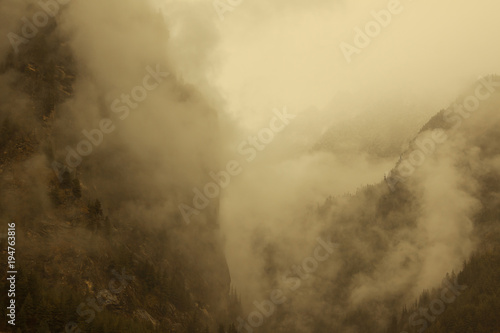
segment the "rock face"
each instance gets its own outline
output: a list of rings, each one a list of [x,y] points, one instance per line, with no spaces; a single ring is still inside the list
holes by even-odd
[[[101,88],[104,80],[87,68],[86,58],[77,52],[75,36],[62,29],[57,19],[52,19],[30,42],[9,53],[0,70],[1,99],[0,107],[0,222],[17,224],[17,327],[24,333],[48,328],[51,332],[91,332],[189,332],[214,331],[219,324],[227,325],[231,320],[230,278],[217,225],[217,200],[212,200],[207,208],[199,211],[192,223],[187,224],[178,210],[179,203],[191,204],[193,186],[202,187],[208,180],[205,170],[213,168],[217,161],[213,152],[217,147],[217,116],[195,90],[170,77],[135,111],[144,113],[122,123],[110,106],[109,91]],[[75,164],[68,156],[70,149],[84,149],[83,139],[94,143],[92,151]],[[140,76],[154,78],[157,64],[151,63]],[[92,129],[109,130],[113,125],[117,132],[100,134]],[[7,255],[2,238],[2,260],[6,262]],[[0,330],[9,329],[2,320]],[[1,305],[6,307],[6,300],[1,297]],[[1,285],[6,288],[4,272]]]

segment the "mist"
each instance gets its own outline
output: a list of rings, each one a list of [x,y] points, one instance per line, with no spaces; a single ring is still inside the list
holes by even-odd
[[[263,325],[268,331],[311,332],[310,315],[320,319],[327,327],[339,327],[350,311],[367,307],[382,328],[392,310],[388,306],[369,307],[380,299],[402,308],[426,289],[435,287],[448,272],[457,271],[478,245],[472,220],[481,208],[474,172],[483,174],[498,167],[498,159],[464,168],[465,161],[482,160],[477,148],[463,137],[474,137],[497,116],[483,104],[472,120],[464,120],[463,132],[447,131],[447,138],[404,183],[404,202],[386,215],[371,199],[390,200],[391,192],[383,177],[415,149],[415,140],[429,138],[422,127],[441,110],[448,108],[481,77],[500,72],[500,47],[491,40],[500,27],[497,15],[500,5],[492,0],[484,0],[479,4],[466,1],[336,1],[242,1],[222,14],[208,1],[71,0],[54,19],[58,28],[47,27],[48,37],[60,41],[58,54],[72,54],[72,95],[54,107],[53,133],[42,151],[18,169],[31,175],[54,171],[54,161],[82,179],[86,193],[105,202],[104,212],[127,226],[168,226],[180,240],[178,247],[194,255],[203,254],[203,245],[185,245],[200,232],[199,225],[217,225],[216,234],[223,242],[232,285],[242,299],[245,317],[274,289],[290,290],[289,283],[300,282],[300,288],[284,293],[287,299]],[[19,74],[4,70],[0,78],[1,96],[16,95],[15,102],[2,100],[2,107],[19,111],[10,117],[23,127],[44,130],[38,115],[32,113],[26,93],[10,91]],[[225,169],[232,160],[242,169],[197,214],[187,213],[184,207],[196,207],[196,191],[214,179],[211,175]],[[381,11],[397,5],[399,9],[374,38],[347,59],[341,48],[342,43],[355,44],[357,27],[363,29]],[[3,34],[22,29],[18,17],[37,11],[35,2],[2,2]],[[336,246],[330,256],[305,278],[289,270],[314,254],[319,238]],[[41,207],[51,208],[40,182],[30,194]],[[12,53],[12,44],[4,38],[0,44],[2,60]],[[400,219],[409,220],[404,226],[380,226]],[[15,203],[15,197],[4,197],[4,207]],[[92,144],[87,133],[100,143]]]
[[[499,28],[494,14],[499,5],[487,0],[479,6],[463,1],[442,1],[438,3],[401,2],[402,10],[359,55],[354,54],[348,64],[339,47],[342,41],[353,44],[355,27],[362,27],[373,18],[370,12],[386,9],[389,2],[384,1],[351,3],[343,1],[283,2],[266,3],[254,1],[243,2],[232,11],[224,13],[224,21],[217,23],[222,37],[219,47],[223,64],[216,82],[227,102],[227,111],[236,119],[243,137],[257,134],[270,118],[272,109],[284,105],[298,116],[245,170],[223,195],[221,203],[221,218],[227,241],[227,254],[233,281],[243,296],[248,314],[255,308],[252,302],[263,300],[281,276],[274,277],[265,268],[269,266],[266,246],[276,248],[272,263],[298,263],[310,254],[309,248],[328,222],[311,213],[330,196],[340,198],[367,185],[382,182],[385,173],[392,168],[426,122],[440,110],[446,108],[479,77],[499,72],[498,58],[500,50],[491,40],[491,33]],[[350,294],[348,308],[396,294],[401,305],[412,300],[424,289],[436,286],[447,272],[457,271],[475,247],[470,219],[479,206],[473,189],[466,176],[458,172],[452,161],[460,150],[444,148],[448,157],[425,165],[418,173],[418,198],[422,210],[414,227],[401,230],[397,236],[378,229],[377,234],[388,247],[387,252],[368,255],[373,248],[356,241],[368,236],[342,231],[346,245],[369,261],[377,261],[376,273],[356,276]],[[320,276],[307,292],[292,294],[291,313],[315,312],[339,318],[347,312],[341,309],[326,311],[322,293],[325,288]],[[323,273],[331,279],[342,265],[342,260],[324,264]],[[291,319],[291,328],[300,331],[296,318]],[[400,242],[391,241],[391,237],[400,238]],[[310,332],[304,322],[304,332]]]

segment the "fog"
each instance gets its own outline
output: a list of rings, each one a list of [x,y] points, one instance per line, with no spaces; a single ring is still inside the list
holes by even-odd
[[[372,11],[386,10],[390,1],[243,1],[221,17],[210,1],[72,0],[61,11],[54,34],[66,42],[75,59],[77,77],[72,97],[57,107],[52,148],[56,161],[67,161],[68,147],[76,149],[84,130],[98,129],[101,119],[110,119],[115,129],[83,160],[81,167],[87,174],[90,192],[108,199],[106,210],[134,223],[161,224],[179,214],[179,204],[193,205],[193,189],[210,181],[209,173],[222,171],[230,160],[238,161],[242,170],[210,205],[218,207],[218,220],[234,287],[242,297],[245,313],[253,311],[253,302],[267,298],[271,290],[289,283],[281,278],[287,270],[312,254],[319,236],[341,246],[296,292],[289,293],[282,310],[288,313],[277,325],[309,333],[307,316],[290,317],[289,313],[314,313],[333,326],[347,310],[388,295],[398,297],[398,306],[411,301],[425,288],[436,286],[447,272],[456,271],[476,246],[473,238],[471,217],[479,208],[472,178],[456,166],[461,150],[471,148],[455,135],[407,181],[419,208],[415,216],[416,224],[391,233],[345,217],[377,215],[360,189],[383,181],[427,121],[439,111],[446,108],[479,77],[500,72],[500,47],[492,40],[500,28],[498,1],[486,0],[475,3],[463,0],[401,1],[400,10],[369,44],[348,61],[339,47],[343,42],[354,45],[355,29],[373,21]],[[249,161],[239,148],[241,143],[269,128],[275,112],[288,112],[290,119]],[[165,73],[139,105],[118,111],[112,107],[114,101],[144,82],[144,77],[154,70]],[[352,273],[352,281],[336,280],[354,256],[374,265],[372,273]],[[1,6],[7,17],[20,17],[27,7],[25,2],[5,2]],[[321,296],[324,289],[347,288],[343,299],[333,306]],[[193,217],[190,225],[209,223],[213,216],[205,213]],[[2,34],[20,29],[14,18],[2,25]],[[332,197],[335,202],[324,215],[317,211]],[[1,40],[0,54],[11,52],[9,40]],[[381,196],[391,192],[381,185],[374,190]],[[1,84],[12,80],[13,73],[3,73]],[[376,239],[384,245],[380,251],[370,242]],[[357,192],[360,198],[349,202]],[[470,124],[469,134],[477,130]]]
[[[303,213],[329,195],[338,196],[347,192],[354,193],[359,186],[382,181],[384,172],[395,164],[408,143],[429,118],[448,105],[479,76],[499,72],[498,58],[500,50],[492,41],[492,33],[500,27],[494,15],[500,6],[492,1],[482,1],[480,5],[465,1],[401,2],[403,9],[379,35],[348,64],[339,47],[343,41],[354,45],[355,27],[362,27],[372,19],[370,12],[387,8],[388,1],[353,2],[339,1],[275,1],[271,4],[255,1],[243,2],[217,23],[221,36],[221,71],[216,81],[228,104],[226,110],[236,118],[241,128],[248,128],[248,133],[256,133],[268,119],[273,108],[284,105],[301,116],[293,124],[314,123],[305,133],[288,127],[228,190],[222,202],[222,222],[228,238],[228,257],[236,285],[247,295],[252,295],[260,280],[262,259],[252,251],[252,230],[259,229],[262,238],[289,245],[284,252],[300,246],[301,241],[290,242],[289,238],[314,240],[316,225],[309,220],[306,234],[297,224],[304,219]],[[366,117],[371,121],[364,126],[359,124],[350,134],[355,138],[339,135],[332,138],[350,143],[346,152],[334,154],[314,151],[293,141],[298,132],[313,141],[324,126],[338,124],[337,130],[354,122],[361,124]],[[450,176],[449,189],[441,182],[433,182],[439,193],[429,185],[422,194],[423,200],[433,207],[440,204],[439,198],[462,197],[454,188],[454,177],[446,165],[439,165],[423,183],[431,183],[443,173]],[[446,272],[459,267],[463,254],[439,268],[430,259],[418,284],[414,285],[415,294],[433,283]],[[450,235],[433,241],[434,246],[420,253],[418,248],[410,249],[415,255],[432,258],[434,252],[451,257],[452,238],[469,254],[472,245],[461,244],[455,230],[449,230]],[[357,150],[361,141],[374,132],[377,138],[389,137],[382,145],[397,147],[381,158],[365,155]],[[430,209],[422,215],[420,229],[433,228],[437,219],[458,222],[470,205],[456,205],[462,209],[452,211],[456,218],[446,219]],[[391,286],[395,281],[379,275],[378,289],[381,283]],[[463,224],[459,231],[468,234],[471,225]],[[289,146],[300,147],[292,153]],[[291,154],[278,154],[284,149]],[[300,259],[308,254],[305,248]],[[444,251],[439,246],[451,247]],[[307,112],[312,107],[317,111]]]

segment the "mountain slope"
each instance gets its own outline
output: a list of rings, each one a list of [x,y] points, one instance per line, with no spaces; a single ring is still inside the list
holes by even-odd
[[[81,139],[81,132],[85,127],[82,110],[75,104],[82,92],[82,82],[92,76],[82,64],[70,38],[55,19],[17,53],[10,52],[0,73],[3,97],[0,108],[0,222],[16,224],[17,304],[16,328],[22,332],[76,331],[103,332],[198,332],[208,329],[214,332],[220,323],[227,325],[231,320],[230,308],[237,308],[237,299],[230,294],[230,279],[213,205],[200,213],[199,220],[208,222],[186,224],[175,205],[180,198],[191,199],[192,184],[172,180],[167,187],[157,177],[162,168],[170,168],[168,162],[158,162],[153,147],[146,141],[135,143],[138,147],[132,147],[120,137],[127,132],[113,133],[75,168],[68,164],[66,145]],[[210,140],[203,138],[196,142],[200,150],[186,153],[200,156],[192,169],[206,170],[211,162],[200,155],[215,149],[216,128],[211,128],[217,117],[192,88],[172,78],[164,90],[172,107],[188,109],[204,123]],[[87,101],[88,109],[98,108],[94,121],[111,114],[102,102],[105,93],[97,97],[97,108],[92,101]],[[6,308],[8,284],[5,270],[1,276],[1,306]],[[141,159],[133,157],[134,149],[151,152]],[[2,239],[2,261],[7,263],[6,239]],[[179,142],[195,139],[173,133],[171,137]],[[169,155],[175,157],[181,155],[170,147],[163,145]],[[197,183],[203,186],[207,176],[200,173]],[[0,325],[2,332],[10,328],[3,320]],[[141,168],[149,177],[138,172]]]

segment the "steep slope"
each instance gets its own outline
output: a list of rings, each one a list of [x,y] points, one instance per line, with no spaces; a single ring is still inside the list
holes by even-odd
[[[194,185],[202,186],[206,181],[206,174],[201,171],[211,167],[214,162],[206,158],[217,145],[217,117],[198,92],[171,77],[162,88],[166,108],[192,113],[183,119],[171,117],[171,124],[162,124],[161,130],[182,126],[187,134],[172,131],[169,137],[173,142],[162,143],[163,155],[171,156],[172,160],[160,161],[158,155],[158,145],[133,137],[134,147],[125,138],[129,134],[138,134],[126,128],[111,134],[77,165],[70,165],[67,148],[82,141],[81,131],[89,124],[99,124],[102,118],[109,118],[118,123],[106,105],[106,91],[96,91],[95,100],[80,100],[89,97],[81,87],[91,81],[97,89],[100,83],[83,63],[82,56],[75,53],[74,36],[65,32],[59,19],[51,19],[50,23],[16,53],[11,50],[0,72],[3,96],[0,107],[0,219],[4,228],[9,223],[16,224],[16,268],[18,272],[16,290],[16,329],[22,332],[154,332],[188,332],[215,331],[220,322],[225,325],[231,322],[231,308],[237,308],[237,299],[230,295],[230,278],[217,225],[216,202],[200,213],[195,223],[187,224],[176,207],[181,199],[190,202]],[[184,155],[193,155],[190,175],[197,173],[196,183],[184,183],[176,174],[175,158],[182,159]],[[6,309],[8,284],[5,270],[1,276],[1,306]],[[7,262],[6,239],[2,239],[1,262]],[[0,325],[2,332],[11,328],[3,320]],[[142,118],[152,117],[149,121],[157,121],[151,111]],[[157,17],[151,13],[147,19],[157,23]],[[202,131],[197,137],[189,136],[191,131]],[[196,151],[183,151],[189,147],[199,147]]]
[[[387,174],[384,182],[363,187],[354,195],[330,198],[313,212],[303,217],[303,229],[321,227],[320,237],[336,243],[337,247],[330,259],[315,266],[306,267],[308,258],[290,271],[290,266],[299,259],[287,254],[280,240],[269,240],[262,248],[270,249],[265,259],[274,269],[267,271],[268,287],[286,291],[287,302],[276,306],[273,313],[259,329],[263,332],[394,332],[399,331],[418,332],[422,325],[409,327],[408,317],[413,314],[415,299],[425,290],[429,290],[424,298],[417,306],[427,306],[441,289],[434,291],[448,275],[448,283],[468,283],[468,288],[443,314],[442,319],[432,319],[449,328],[453,326],[447,318],[446,312],[456,306],[462,309],[465,303],[474,299],[474,310],[468,316],[468,325],[455,326],[475,331],[484,318],[495,311],[495,307],[480,312],[481,307],[496,306],[497,285],[493,283],[482,284],[482,277],[488,277],[488,281],[494,281],[498,272],[492,265],[499,253],[500,228],[498,219],[500,166],[499,162],[500,148],[497,138],[499,134],[500,79],[494,75],[479,81],[457,99],[455,104],[433,117],[410,143],[394,170]],[[478,270],[468,267],[458,275],[458,282],[453,279],[468,259]],[[498,324],[490,320],[484,332],[493,332],[499,329]],[[479,301],[485,287],[492,292],[491,300]],[[312,248],[301,249],[303,253],[314,253]],[[477,264],[477,259],[484,255],[483,263]],[[490,272],[483,267],[492,267]],[[474,253],[476,259],[469,259]]]

